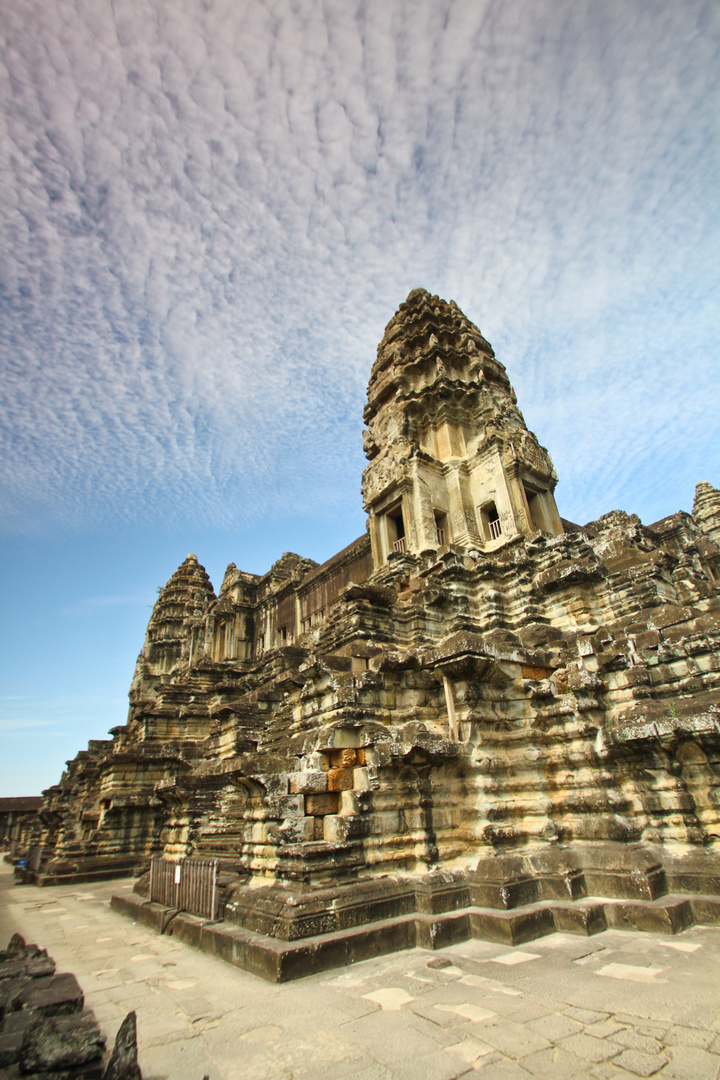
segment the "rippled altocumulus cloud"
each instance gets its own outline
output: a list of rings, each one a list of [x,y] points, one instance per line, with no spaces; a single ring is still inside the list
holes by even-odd
[[[210,520],[222,525],[311,504],[317,512],[357,501],[360,415],[367,376],[385,322],[410,288],[419,284],[458,301],[489,337],[517,386],[528,421],[550,447],[564,481],[557,495],[566,512],[586,516],[642,494],[654,506],[668,485],[717,477],[716,390],[718,253],[718,7],[712,2],[470,0],[238,2],[3,0],[0,288],[4,415],[0,481],[7,531],[86,527],[125,519]]]

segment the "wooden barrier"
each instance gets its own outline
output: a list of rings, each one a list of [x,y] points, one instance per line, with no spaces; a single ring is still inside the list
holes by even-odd
[[[181,859],[173,862],[157,855],[151,858],[149,898],[167,907],[197,915],[217,922],[218,906],[218,860]]]

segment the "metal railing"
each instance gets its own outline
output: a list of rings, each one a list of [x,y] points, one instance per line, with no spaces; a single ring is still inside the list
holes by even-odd
[[[219,865],[218,860],[181,859],[177,861],[168,860],[159,855],[151,856],[149,899],[155,901],[167,907],[203,917],[211,921],[216,921],[218,913],[218,881]]]
[[[405,538],[403,537],[394,542],[393,547],[393,551],[401,553],[405,553]]]
[[[491,538],[498,538],[501,534],[501,524],[499,519],[496,519],[489,521],[489,527]]]
[[[439,546],[443,546],[445,543],[445,530],[438,527],[436,531],[437,531],[437,541]]]

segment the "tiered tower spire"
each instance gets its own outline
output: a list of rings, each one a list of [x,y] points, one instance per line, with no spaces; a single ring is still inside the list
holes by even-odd
[[[712,541],[720,545],[720,491],[707,482],[699,482],[696,487],[692,515],[698,525]]]
[[[477,327],[462,313],[454,301],[447,302],[421,289],[414,289],[388,324],[369,381],[365,441],[366,453],[370,461],[363,478],[364,505],[369,517],[375,567],[382,565],[394,551],[418,553],[450,543],[467,548],[492,549],[517,536],[541,530],[552,535],[563,533],[553,494],[557,479],[548,453],[527,429],[505,369]]]
[[[194,554],[189,554],[159,593],[147,628],[145,644],[138,664],[148,665],[148,670],[156,675],[172,670],[180,662],[189,663],[198,643],[198,628],[211,602],[215,600],[215,595],[207,573]]]

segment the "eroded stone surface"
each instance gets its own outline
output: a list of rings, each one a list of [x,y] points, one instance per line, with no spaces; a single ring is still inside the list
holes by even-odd
[[[23,1039],[19,1057],[20,1071],[25,1074],[74,1068],[96,1061],[102,1057],[105,1043],[97,1028],[79,1026],[68,1031],[63,1029],[54,1018],[38,1015],[27,1027]]]
[[[292,940],[417,911],[441,912],[471,906],[509,909],[536,901],[628,896],[648,904],[667,893],[720,894],[719,821],[720,673],[720,494],[706,482],[698,485],[693,515],[680,512],[651,525],[618,510],[580,528],[559,518],[554,493],[557,478],[548,453],[526,428],[506,373],[478,329],[452,304],[416,289],[389,323],[371,374],[365,415],[368,464],[362,483],[369,532],[321,566],[288,552],[262,577],[229,566],[217,597],[195,555],[188,556],[158,597],[131,686],[129,722],[76,756],[58,785],[46,792],[40,832],[27,838],[42,845],[41,883],[142,870],[153,852],[221,860],[225,919],[257,933]],[[687,916],[681,906],[661,915],[622,914],[630,926],[661,917],[674,932]],[[576,915],[592,933],[592,910]]]

